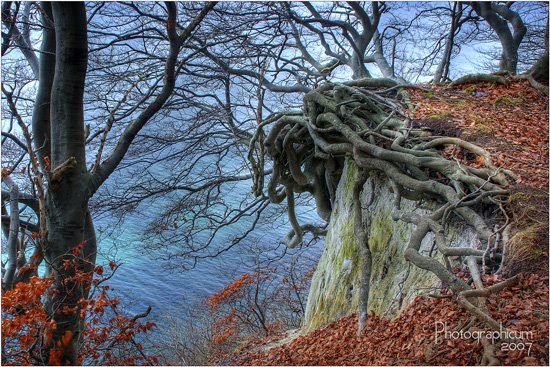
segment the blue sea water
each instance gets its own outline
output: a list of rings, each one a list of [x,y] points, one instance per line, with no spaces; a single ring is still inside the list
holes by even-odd
[[[174,318],[184,323],[189,311],[209,296],[220,290],[245,272],[252,272],[256,269],[258,257],[264,260],[277,257],[286,251],[280,242],[291,227],[285,214],[273,221],[260,223],[254,232],[241,243],[214,258],[200,259],[193,269],[185,270],[175,267],[173,262],[159,258],[155,252],[145,251],[143,233],[144,225],[160,212],[163,202],[156,205],[146,204],[148,210],[137,210],[127,215],[123,223],[119,225],[115,231],[110,231],[115,222],[107,216],[95,222],[99,232],[99,250],[98,263],[105,265],[114,257],[121,265],[108,283],[116,296],[120,298],[124,307],[124,312],[130,316],[143,312],[149,305],[153,308],[147,320],[162,324],[167,317]],[[299,251],[302,261],[315,265],[323,249],[323,241],[320,240],[303,251]],[[251,219],[231,227],[215,240],[212,247],[222,247],[233,235],[245,230]],[[322,223],[313,206],[305,205],[298,208],[298,216],[304,222]],[[243,191],[250,189],[250,182],[244,182],[229,190],[225,201],[236,203]],[[290,254],[270,265],[282,264],[289,261]]]

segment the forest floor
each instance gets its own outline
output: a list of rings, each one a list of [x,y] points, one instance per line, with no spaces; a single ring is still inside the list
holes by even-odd
[[[451,298],[435,298],[419,297],[393,321],[370,314],[365,327],[366,333],[361,337],[357,337],[357,314],[347,316],[325,327],[296,338],[290,343],[268,349],[257,346],[272,342],[274,338],[254,343],[237,352],[224,363],[231,365],[479,365],[483,347],[477,341],[458,338],[445,338],[443,329],[452,330],[467,321],[469,317]],[[520,276],[520,282],[516,286],[492,295],[487,300],[488,309],[495,319],[510,331],[525,332],[532,332],[525,346],[531,350],[515,351],[496,350],[495,355],[503,365],[548,365],[548,277],[532,274],[527,276]],[[496,276],[485,276],[485,285],[493,284],[501,279]]]
[[[433,91],[411,90],[410,96],[415,108],[411,116],[415,123],[430,129],[434,135],[456,136],[479,145],[489,151],[497,164],[511,170],[520,177],[509,187],[512,193],[507,208],[513,222],[510,255],[505,264],[504,277],[520,273],[519,282],[514,286],[493,294],[486,300],[489,313],[508,330],[531,333],[522,348],[531,350],[506,350],[506,345],[496,348],[495,355],[503,365],[549,365],[548,316],[548,142],[548,97],[531,88],[527,81],[515,81],[509,86],[493,85],[489,83],[467,84],[453,88],[425,86]],[[477,340],[457,338],[444,338],[440,331],[444,324],[449,331],[470,319],[452,298],[437,298],[419,297],[392,321],[369,314],[364,336],[357,336],[357,315],[349,315],[323,328],[291,339],[284,333],[253,342],[226,358],[223,364],[240,365],[480,365],[483,346]],[[503,280],[500,275],[484,275],[485,287]],[[448,156],[461,160],[461,151],[447,151]],[[456,268],[457,276],[468,276]],[[290,342],[283,344],[279,341],[285,338]]]
[[[490,83],[466,84],[452,88],[428,86],[433,92],[414,90],[410,92],[412,101],[416,107],[411,117],[419,121],[420,125],[432,127],[436,135],[458,136],[470,142],[480,145],[491,153],[496,164],[512,170],[519,176],[518,184],[523,184],[548,192],[548,169],[549,163],[548,126],[548,97],[532,88],[527,81],[515,81],[510,86],[494,85]]]

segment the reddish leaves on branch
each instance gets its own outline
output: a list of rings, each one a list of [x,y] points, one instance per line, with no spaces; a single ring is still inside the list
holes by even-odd
[[[27,365],[40,364],[57,365],[61,362],[62,350],[70,345],[74,337],[72,330],[65,332],[55,346],[52,345],[54,333],[57,327],[54,321],[50,320],[44,308],[44,297],[53,283],[53,278],[31,277],[28,283],[18,283],[13,290],[2,293],[2,338],[3,362],[7,365]],[[109,285],[101,285],[102,277],[94,280],[95,288],[91,293],[95,295],[90,299],[81,299],[77,307],[60,309],[57,312],[72,313],[79,311],[85,322],[85,328],[79,358],[80,363],[95,365],[123,365],[158,364],[158,357],[143,355],[143,347],[136,341],[136,337],[150,332],[156,325],[149,322],[143,323],[117,313],[120,300],[109,296]],[[91,275],[76,271],[70,280],[82,283],[89,281]],[[69,269],[76,267],[76,260],[67,260],[63,265]],[[104,268],[96,266],[95,273],[102,276]],[[47,361],[43,361],[43,352],[48,349]]]
[[[2,348],[7,347],[13,343],[19,344],[21,350],[29,350],[39,333],[46,336],[45,342],[48,344],[56,325],[47,321],[47,315],[42,306],[42,302],[41,298],[45,291],[50,287],[53,282],[53,278],[45,278],[31,277],[28,283],[18,283],[13,290],[6,292],[2,295]]]
[[[306,299],[305,293],[308,289],[314,269],[303,274],[291,273],[279,281],[276,268],[271,268],[267,270],[260,270],[253,273],[246,273],[206,300],[210,313],[213,328],[211,338],[213,349],[214,358],[222,358],[227,352],[245,344],[252,344],[261,338],[279,333],[289,326],[289,320],[284,319],[286,314],[300,315],[302,308],[296,304]],[[288,310],[287,314],[283,310]]]
[[[265,291],[266,283],[271,280],[271,274],[267,271],[262,270],[252,273],[246,273],[206,300],[209,307],[212,320],[213,331],[212,332],[212,342],[222,348],[241,343],[253,336],[248,331],[252,328],[262,329],[262,324],[266,325],[267,321],[259,319],[257,315],[265,315],[266,309],[265,299],[259,299],[257,290],[262,289],[262,293]]]
[[[213,311],[217,311],[220,307],[225,304],[230,304],[238,299],[243,297],[245,292],[249,285],[256,283],[256,278],[259,277],[258,281],[261,282],[264,278],[267,272],[263,271],[261,272],[257,272],[253,274],[245,273],[239,278],[228,285],[220,291],[212,296],[207,300],[208,304]]]

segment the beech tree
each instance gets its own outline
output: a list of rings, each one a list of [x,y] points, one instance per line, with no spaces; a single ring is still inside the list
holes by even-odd
[[[397,76],[385,57],[379,30],[382,14],[388,10],[386,3],[374,1],[369,4],[360,2],[337,3],[317,5],[307,2],[303,3],[310,15],[303,15],[303,11],[294,10],[291,4],[287,5],[287,16],[301,28],[306,30],[317,37],[323,48],[325,53],[334,59],[330,68],[340,65],[346,65],[352,70],[352,78],[357,79],[372,76],[366,67],[366,63],[372,63],[376,65],[384,77],[404,81],[401,77]],[[304,30],[299,30],[294,25],[293,34],[298,46],[302,44],[299,34]]]
[[[527,30],[523,21],[519,14],[511,9],[512,3],[503,4],[496,2],[472,2],[471,5],[478,15],[485,19],[488,24],[497,35],[500,41],[502,48],[502,54],[500,64],[500,70],[514,74],[517,72],[518,58],[518,50]],[[511,30],[508,24],[512,26]]]
[[[284,34],[275,30],[280,16],[270,9],[279,4],[224,3],[218,5],[201,24],[206,32],[191,39],[186,46],[193,51],[180,70],[183,83],[177,83],[173,96],[164,106],[162,124],[153,122],[138,139],[141,150],[126,159],[119,174],[121,184],[111,187],[94,200],[94,208],[123,215],[137,208],[155,208],[156,212],[146,229],[144,243],[155,255],[169,260],[171,265],[188,269],[196,265],[199,259],[216,256],[243,241],[247,241],[260,224],[270,223],[284,214],[284,210],[271,206],[267,197],[253,197],[249,191],[252,176],[245,159],[254,126],[276,106],[291,106],[299,100],[299,91],[309,90],[323,77],[303,70],[309,64],[297,56],[291,63],[291,53],[284,47]],[[116,115],[116,119],[124,119],[123,111],[131,106],[127,100]],[[141,20],[154,17],[154,10],[142,16]],[[134,89],[132,98],[140,94]],[[265,174],[269,175],[271,169],[267,168]]]
[[[96,249],[95,231],[88,207],[88,201],[119,165],[138,133],[153,116],[161,109],[173,92],[176,76],[178,56],[184,44],[215,4],[209,3],[183,28],[178,25],[178,4],[168,2],[165,6],[166,16],[161,16],[164,21],[169,50],[164,62],[163,81],[160,88],[151,88],[151,98],[142,102],[148,105],[126,127],[111,153],[91,170],[87,170],[84,100],[88,62],[88,38],[86,5],[81,2],[55,2],[40,4],[42,32],[41,50],[38,57],[27,49],[23,53],[27,58],[33,70],[38,70],[38,78],[30,131],[17,109],[17,100],[7,84],[2,89],[8,105],[24,133],[27,140],[26,148],[31,160],[38,199],[39,228],[36,259],[45,261],[48,271],[55,276],[54,284],[48,292],[45,307],[49,316],[56,324],[52,346],[64,337],[61,359],[62,364],[76,364],[83,330],[83,321],[80,315],[81,300],[86,297],[89,285],[76,283],[72,278],[75,269],[64,267],[65,263],[77,254],[78,264],[77,269],[91,275],[95,265]],[[9,5],[3,4],[3,20],[8,29],[15,30],[15,16],[9,16]],[[12,211],[16,213],[18,194],[13,181],[7,181],[12,188],[10,192]],[[18,233],[10,230],[10,244],[18,241],[12,237]],[[78,254],[73,250],[82,245],[82,252]],[[8,275],[12,273],[11,257]],[[34,58],[38,59],[38,69],[35,63]],[[13,225],[17,218],[11,218]],[[17,252],[9,252],[12,257]]]
[[[359,35],[365,32],[356,12],[360,5],[371,21],[377,17],[371,7],[377,5],[383,25],[378,27],[365,51],[365,65],[374,60],[375,52],[385,56],[387,65],[403,74],[424,59],[429,47],[419,48],[423,53],[407,59],[403,49],[398,49],[400,55],[393,60],[386,57],[391,49],[390,35],[398,45],[416,40],[402,37],[406,27],[400,24],[397,33],[389,33],[395,23],[383,20],[396,16],[401,8],[396,5],[385,7],[381,4],[336,4],[224,3],[217,6],[201,25],[206,31],[190,39],[186,46],[191,51],[179,67],[180,82],[176,83],[172,96],[163,106],[160,116],[136,138],[138,142],[118,167],[117,183],[94,198],[92,204],[95,211],[121,215],[147,207],[154,207],[158,212],[146,227],[144,243],[153,253],[179,267],[194,267],[199,259],[216,256],[248,238],[262,222],[271,221],[274,215],[284,212],[285,203],[273,210],[265,196],[254,198],[244,192],[235,202],[228,202],[226,193],[236,187],[246,187],[253,178],[250,165],[241,158],[246,156],[253,129],[281,107],[298,110],[302,93],[310,91],[323,82],[339,80],[335,70],[352,73],[351,56],[356,48],[351,33],[344,37],[344,29],[354,28]],[[147,97],[148,88],[158,82],[161,59],[156,52],[162,36],[155,33],[159,20],[159,7],[153,4],[141,5],[121,3],[99,8],[90,22],[92,43],[93,84],[87,106],[92,109],[96,120],[91,126],[89,145],[95,147],[114,145],[125,125],[139,109],[139,100]],[[471,22],[466,22],[461,34],[455,36],[453,51],[457,54],[476,34]],[[440,36],[439,54],[448,34],[442,26],[450,17],[423,32]],[[432,55],[425,68],[414,73],[430,76],[439,59]],[[137,52],[139,57],[132,68],[121,68],[116,65],[128,65],[128,55]],[[116,93],[104,93],[109,80],[117,80]],[[147,70],[152,76],[141,81],[141,70]],[[270,176],[273,167],[268,164],[262,175]],[[295,199],[302,200],[308,197],[306,190]],[[105,134],[105,120],[109,120],[109,134]],[[133,27],[134,21],[143,25],[138,31]],[[444,14],[449,14],[453,7],[446,6]],[[452,71],[447,65],[445,73]],[[312,16],[315,11],[321,18]]]

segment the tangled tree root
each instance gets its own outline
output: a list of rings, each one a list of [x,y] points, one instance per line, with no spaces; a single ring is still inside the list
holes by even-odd
[[[452,87],[458,85],[470,83],[476,83],[487,82],[499,84],[504,85],[510,85],[510,81],[505,77],[501,75],[491,74],[469,74],[455,80],[448,85]]]
[[[522,74],[514,75],[507,74],[503,75],[495,74],[472,74],[466,75],[455,80],[450,83],[449,87],[470,83],[479,83],[486,82],[510,86],[510,79],[515,80],[527,80],[533,88],[549,96],[549,88],[547,83],[542,83],[537,80],[541,73],[535,68],[534,68]],[[546,57],[546,64],[548,61],[548,57]]]
[[[286,199],[292,231],[286,239],[286,245],[293,247],[301,244],[305,232],[319,233],[323,230],[309,224],[300,225],[295,213],[294,203],[295,195],[304,192],[309,192],[315,197],[319,214],[328,221],[333,203],[336,184],[339,180],[346,156],[352,157],[359,168],[353,194],[356,236],[359,240],[362,265],[361,276],[359,332],[361,333],[367,313],[371,265],[372,260],[360,200],[364,184],[371,171],[380,171],[388,177],[395,195],[393,218],[417,225],[403,256],[411,263],[436,275],[451,288],[459,304],[480,322],[494,329],[496,323],[480,300],[491,292],[507,285],[508,281],[483,290],[480,278],[475,290],[451,272],[448,257],[459,256],[470,266],[472,274],[479,274],[491,262],[498,264],[502,247],[500,234],[505,225],[491,229],[478,210],[483,206],[498,204],[507,196],[508,179],[515,177],[511,172],[495,166],[489,153],[480,147],[457,138],[434,137],[411,120],[402,106],[402,87],[384,80],[365,79],[344,83],[328,83],[305,95],[303,111],[276,114],[261,123],[251,143],[249,156],[254,172],[256,194],[261,194],[264,183],[264,153],[273,161],[273,171],[266,189],[271,202],[279,203]],[[466,247],[447,247],[445,243],[446,227],[453,217],[458,217],[474,228],[483,244],[481,249]],[[400,210],[402,198],[417,201],[428,199],[435,201],[439,206],[430,214],[424,216]],[[421,242],[430,232],[434,235],[437,250],[443,255],[444,263],[419,252]],[[466,162],[444,158],[443,148],[450,145],[462,149],[469,158]],[[264,130],[268,125],[272,128],[264,139]],[[486,362],[496,363],[489,354]],[[476,167],[474,161],[483,163]]]

